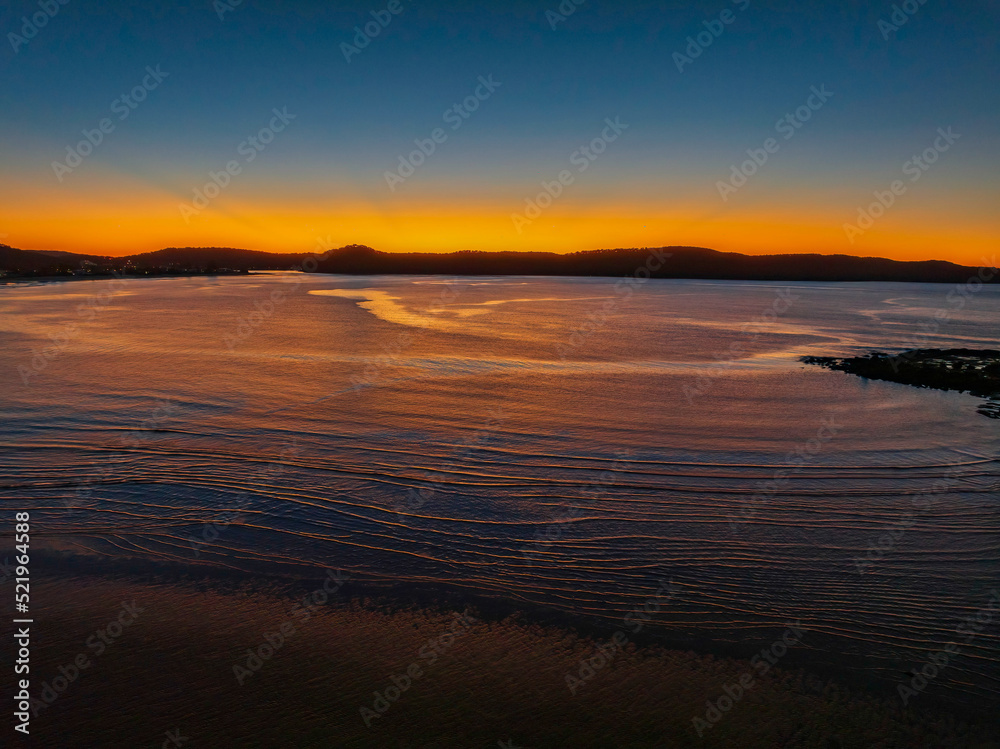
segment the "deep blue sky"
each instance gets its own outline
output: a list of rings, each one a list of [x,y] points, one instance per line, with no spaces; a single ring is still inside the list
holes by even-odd
[[[220,20],[212,3],[68,2],[17,54],[4,42],[0,167],[5,175],[3,219],[10,244],[69,247],[66,233],[99,231],[100,224],[75,220],[83,205],[112,222],[117,211],[138,211],[156,231],[138,243],[215,238],[240,222],[258,225],[260,247],[306,240],[287,223],[303,219],[319,232],[337,229],[346,242],[372,234],[389,249],[430,246],[428,218],[457,210],[454,226],[440,235],[441,250],[475,246],[494,212],[504,222],[562,168],[575,148],[600,134],[604,118],[618,116],[631,127],[552,210],[555,233],[511,234],[515,249],[572,249],[585,240],[569,221],[599,212],[610,235],[595,237],[594,245],[607,246],[623,221],[651,227],[648,245],[679,241],[740,249],[736,237],[756,220],[771,228],[775,249],[813,249],[861,252],[844,241],[842,224],[894,178],[909,156],[930,146],[938,127],[953,126],[963,139],[868,237],[872,254],[888,254],[926,234],[917,221],[936,205],[943,219],[983,237],[993,231],[1000,146],[1000,12],[996,3],[930,0],[886,40],[876,23],[891,16],[893,3],[817,4],[757,1],[689,3],[585,2],[553,31],[545,15],[559,3],[400,2],[404,11],[348,65],[339,46],[387,3],[299,3],[246,0]],[[272,108],[285,106],[298,117],[197,221],[203,232],[178,219],[176,206],[235,154],[237,144],[268,122]],[[774,132],[775,120],[804,103],[811,87],[825,84],[835,95],[737,196],[721,201],[716,183]],[[58,183],[50,164],[108,113],[112,100],[142,81],[145,66],[159,64],[170,76],[77,170]],[[492,74],[503,86],[397,191],[388,190],[384,173],[442,122],[442,111],[474,90],[478,76]],[[681,74],[671,56],[728,7],[736,20]],[[64,209],[62,230],[31,229],[38,216],[23,205],[24,196],[49,196],[52,210]],[[10,0],[0,12],[0,31],[21,33],[21,17],[39,11],[38,2]],[[761,252],[767,237],[754,236],[744,249]],[[248,228],[234,243],[255,244]],[[794,230],[791,210],[809,225]],[[266,215],[268,205],[283,206],[279,215]]]

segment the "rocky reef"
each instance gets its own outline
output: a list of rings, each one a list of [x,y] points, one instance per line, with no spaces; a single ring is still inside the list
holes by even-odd
[[[987,399],[978,409],[979,413],[991,418],[1000,419],[1000,351],[985,349],[915,349],[895,354],[875,352],[863,356],[844,358],[805,356],[800,361],[871,379],[888,381],[921,387],[964,392]]]

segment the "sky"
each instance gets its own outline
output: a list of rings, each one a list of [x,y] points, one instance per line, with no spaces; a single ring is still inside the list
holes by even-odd
[[[578,0],[498,3],[391,0],[329,3],[274,0],[159,2],[8,0],[0,11],[0,242],[23,248],[121,255],[174,246],[228,246],[290,253],[363,243],[384,251],[535,250],[562,252],[601,248],[686,245],[749,253],[821,252],[983,264],[997,252],[1000,149],[1000,4],[983,0],[827,4],[730,0],[700,3]]]

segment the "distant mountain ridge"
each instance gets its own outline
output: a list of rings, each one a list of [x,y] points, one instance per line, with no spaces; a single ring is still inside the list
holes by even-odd
[[[982,270],[945,261],[897,261],[884,258],[811,254],[751,255],[694,247],[638,248],[584,251],[572,253],[463,251],[451,253],[385,253],[363,245],[351,245],[323,253],[296,253],[282,254],[232,248],[170,248],[118,258],[60,252],[26,251],[0,244],[0,270],[12,275],[68,274],[86,269],[92,273],[197,272],[267,270],[313,270],[324,273],[373,275],[392,274],[590,276],[619,277],[648,273],[653,278],[795,281],[879,281],[963,283],[975,278],[992,283],[1000,282],[996,269]]]
[[[29,271],[43,270],[67,262],[80,263],[86,260],[97,260],[101,259],[88,255],[77,255],[70,253],[62,253],[58,255],[53,252],[43,251],[30,251],[17,249],[0,243],[0,271],[6,271],[11,273]],[[72,257],[72,260],[65,260],[63,256]]]

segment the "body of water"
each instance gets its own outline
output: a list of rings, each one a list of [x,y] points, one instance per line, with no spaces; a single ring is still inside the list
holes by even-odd
[[[36,548],[293,577],[335,567],[370,585],[449,590],[531,609],[544,608],[616,626],[672,579],[675,592],[644,632],[675,643],[753,654],[797,620],[806,631],[797,655],[890,688],[950,641],[961,650],[928,690],[946,699],[995,699],[1000,693],[1000,616],[977,632],[962,625],[986,607],[1000,579],[1000,423],[976,414],[977,398],[863,379],[802,364],[798,357],[924,347],[1000,348],[1000,286],[956,297],[948,285],[652,281],[627,289],[609,279],[354,277],[278,273],[236,277],[77,282],[0,288],[0,495],[5,511],[31,510]]]

